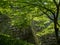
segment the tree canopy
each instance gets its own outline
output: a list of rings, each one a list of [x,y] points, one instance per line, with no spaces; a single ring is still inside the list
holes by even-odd
[[[31,40],[28,40],[32,37],[34,40],[36,45],[40,45],[40,42],[38,37],[43,37],[41,36],[45,35],[55,32],[56,39],[57,45],[59,41],[59,32],[58,34],[60,27],[59,29],[60,25],[60,0],[0,0],[0,31],[1,33],[11,35],[13,37],[18,37],[24,40],[26,39],[27,40],[31,42]],[[28,36],[31,35],[30,37]]]

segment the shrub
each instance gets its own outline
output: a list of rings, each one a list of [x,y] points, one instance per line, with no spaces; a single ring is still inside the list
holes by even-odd
[[[0,45],[34,45],[32,44],[31,44],[25,41],[21,40],[14,39],[10,37],[4,35],[0,35]]]

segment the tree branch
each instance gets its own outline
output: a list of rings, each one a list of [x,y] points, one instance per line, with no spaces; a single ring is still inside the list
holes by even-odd
[[[54,0],[53,1],[57,7],[57,2]]]
[[[60,24],[58,23],[57,24],[60,28]]]
[[[57,19],[59,15],[59,5],[57,5],[57,9],[56,18]]]
[[[40,9],[44,14],[46,14],[49,19],[53,21],[55,19],[53,19],[45,12]]]

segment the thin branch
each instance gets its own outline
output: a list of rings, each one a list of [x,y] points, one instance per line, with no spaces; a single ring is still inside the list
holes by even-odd
[[[42,2],[40,3],[44,6],[39,6],[41,7],[52,13],[54,17],[55,12],[54,12],[50,9],[46,7],[45,6]]]
[[[53,19],[45,12],[40,9],[44,14],[46,14],[49,19],[53,21],[55,19]]]
[[[53,11],[45,7],[41,7],[43,8],[50,12],[54,15],[54,13],[52,12]]]
[[[57,5],[57,9],[56,18],[57,19],[59,15],[59,5]]]
[[[57,7],[57,3],[56,0],[53,0],[53,1]]]
[[[57,24],[60,28],[60,24],[58,23]]]

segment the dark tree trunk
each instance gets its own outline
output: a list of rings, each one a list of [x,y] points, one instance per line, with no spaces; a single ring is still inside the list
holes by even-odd
[[[56,37],[57,45],[59,45],[59,38],[58,34],[59,28],[57,28],[57,20],[55,18],[54,22],[54,26],[55,32]]]

